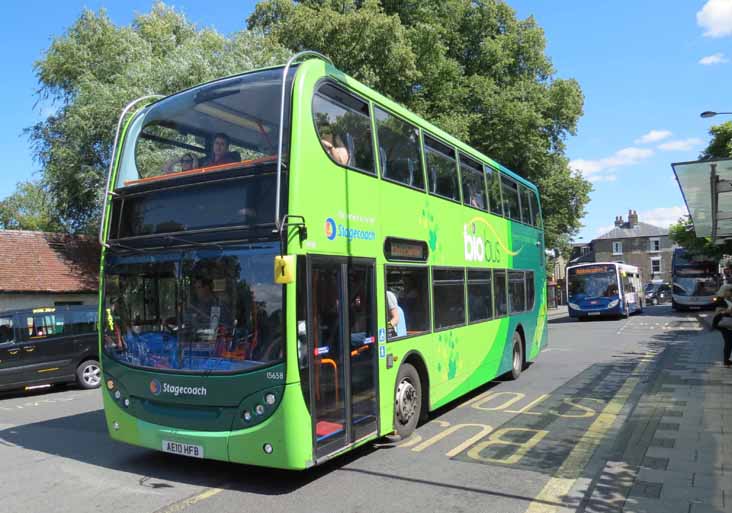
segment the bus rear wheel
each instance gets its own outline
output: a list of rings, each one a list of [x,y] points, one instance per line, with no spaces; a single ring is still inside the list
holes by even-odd
[[[397,379],[397,383],[395,393],[395,401],[394,422],[395,432],[400,438],[405,439],[411,435],[415,429],[421,415],[422,397],[421,383],[419,374],[415,368],[409,363],[403,363],[400,368]]]
[[[101,371],[99,362],[91,359],[83,362],[78,366],[76,372],[77,384],[84,389],[90,389],[99,388],[101,381]]]
[[[510,379],[514,380],[518,379],[523,370],[524,364],[524,358],[523,341],[520,333],[516,331],[513,336],[512,349],[512,367],[509,375]]]

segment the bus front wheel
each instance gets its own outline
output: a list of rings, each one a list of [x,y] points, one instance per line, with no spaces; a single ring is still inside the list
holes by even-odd
[[[410,436],[416,427],[421,414],[422,398],[421,381],[417,371],[410,363],[403,363],[399,370],[395,394],[395,401],[394,424],[396,434],[405,439]]]

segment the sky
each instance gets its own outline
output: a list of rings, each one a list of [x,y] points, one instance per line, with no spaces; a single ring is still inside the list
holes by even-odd
[[[533,16],[546,35],[546,53],[553,63],[557,78],[575,78],[579,83],[585,97],[584,112],[575,135],[566,139],[566,152],[573,168],[583,173],[594,184],[578,240],[588,241],[609,230],[618,214],[626,218],[630,209],[638,211],[640,221],[667,227],[686,211],[670,163],[694,160],[709,141],[709,127],[725,118],[701,119],[701,111],[732,111],[732,97],[728,94],[732,76],[732,0],[617,0],[613,2],[508,0],[521,19]],[[153,1],[64,0],[63,9],[49,0],[31,0],[6,4],[0,46],[13,50],[4,52],[4,75],[0,88],[3,100],[0,104],[0,154],[3,158],[0,200],[14,192],[16,182],[39,178],[39,167],[24,131],[49,113],[35,93],[39,89],[32,63],[42,58],[54,37],[62,35],[74,22],[84,8],[105,10],[118,25],[129,24],[136,13],[149,11]],[[200,27],[211,27],[226,35],[241,29],[257,1],[219,0],[214,4],[190,0],[168,1]]]

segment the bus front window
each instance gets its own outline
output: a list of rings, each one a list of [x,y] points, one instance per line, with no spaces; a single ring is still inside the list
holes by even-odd
[[[607,271],[595,272],[583,274],[581,268],[577,269],[572,269],[569,278],[569,296],[580,298],[614,297],[618,296],[617,276],[615,270]]]
[[[155,103],[143,110],[132,122],[126,137],[116,187],[120,188],[157,178],[170,178],[196,170],[228,168],[276,158],[279,128],[282,69],[270,69],[224,79],[185,91]]]
[[[275,284],[271,265],[272,257],[268,249],[259,248],[255,250],[232,250],[225,253],[208,250],[181,253],[151,254],[144,257],[112,257],[106,279],[106,293],[105,352],[113,358],[130,366],[196,372],[225,372],[242,371],[279,361],[283,358],[282,324],[282,286]]]

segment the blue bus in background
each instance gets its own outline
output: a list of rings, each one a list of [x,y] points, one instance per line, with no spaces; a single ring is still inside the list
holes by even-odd
[[[568,311],[570,317],[581,319],[597,316],[621,316],[626,317],[635,312],[643,312],[643,298],[640,272],[637,267],[625,264],[613,262],[602,262],[582,264],[566,267],[567,285]]]

